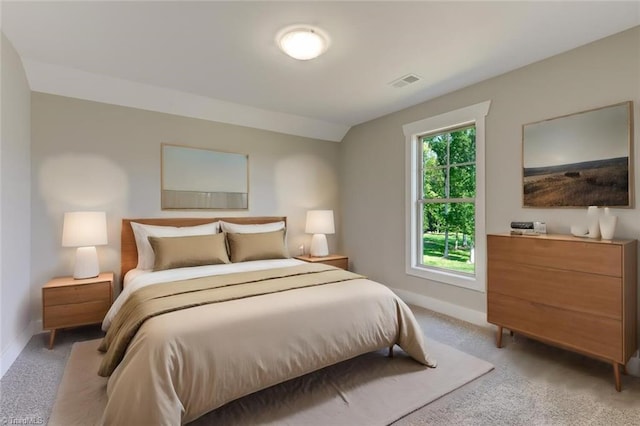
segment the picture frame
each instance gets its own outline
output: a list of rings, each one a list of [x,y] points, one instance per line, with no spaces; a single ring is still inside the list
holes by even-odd
[[[218,151],[163,143],[161,147],[161,209],[166,210],[191,210],[196,209],[219,210],[241,210],[248,209],[249,178],[248,165],[248,155],[244,154]]]
[[[620,103],[522,125],[522,161],[523,207],[544,208],[570,207],[577,208],[592,206],[626,208],[632,208],[634,203],[633,196],[633,101],[626,101]]]

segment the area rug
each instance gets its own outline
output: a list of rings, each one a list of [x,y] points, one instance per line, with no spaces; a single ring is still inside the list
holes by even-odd
[[[272,387],[232,402],[194,421],[190,425],[295,425],[316,426],[335,425],[387,425],[494,369],[492,364],[434,340],[428,340],[429,353],[439,362],[437,368],[427,368],[417,363],[396,347],[394,358],[388,358],[385,351],[373,352]],[[96,372],[102,356],[97,350],[100,339],[74,344],[63,375],[49,421],[51,426],[88,425],[98,424],[106,403],[106,379],[98,376]]]

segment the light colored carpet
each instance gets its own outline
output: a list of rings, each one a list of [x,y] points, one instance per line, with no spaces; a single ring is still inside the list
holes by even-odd
[[[493,369],[492,364],[436,341],[429,340],[429,352],[438,362],[438,367],[434,369],[422,367],[396,347],[394,359],[386,358],[386,351],[371,353],[281,384],[245,397],[218,409],[195,421],[191,425],[226,424],[242,425],[261,424],[298,425],[387,425],[469,382]],[[74,344],[63,377],[49,421],[49,425],[89,425],[98,423],[106,402],[106,379],[96,375],[101,356],[97,349],[98,339]]]

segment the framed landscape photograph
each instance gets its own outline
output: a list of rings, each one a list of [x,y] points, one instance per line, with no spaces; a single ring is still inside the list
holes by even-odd
[[[633,207],[632,169],[633,161],[633,103],[630,101],[587,111],[522,125],[523,155],[523,207],[585,207],[590,206]]]
[[[211,209],[234,210],[248,209],[249,176],[248,171],[248,155],[168,144],[162,143],[161,148],[161,206],[162,210],[169,209],[187,210],[196,209]]]

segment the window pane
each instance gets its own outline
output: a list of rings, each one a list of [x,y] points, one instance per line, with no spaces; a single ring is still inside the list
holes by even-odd
[[[450,168],[450,198],[475,198],[476,169],[476,165],[468,165],[466,166],[455,166]]]
[[[441,199],[446,197],[445,188],[446,169],[442,168],[430,168],[424,170],[423,193],[423,198],[429,199],[430,198],[437,198]]]
[[[467,129],[452,132],[449,134],[451,139],[450,146],[450,164],[458,164],[462,163],[475,162],[475,126]]]
[[[475,233],[475,207],[473,203],[431,203],[423,205],[423,236],[422,240],[423,254],[423,265],[442,269],[471,274],[475,273],[473,240]]]
[[[447,164],[447,150],[448,134],[440,134],[435,136],[429,137],[423,139],[423,159],[425,166],[428,164],[432,166],[440,165],[441,166]]]

